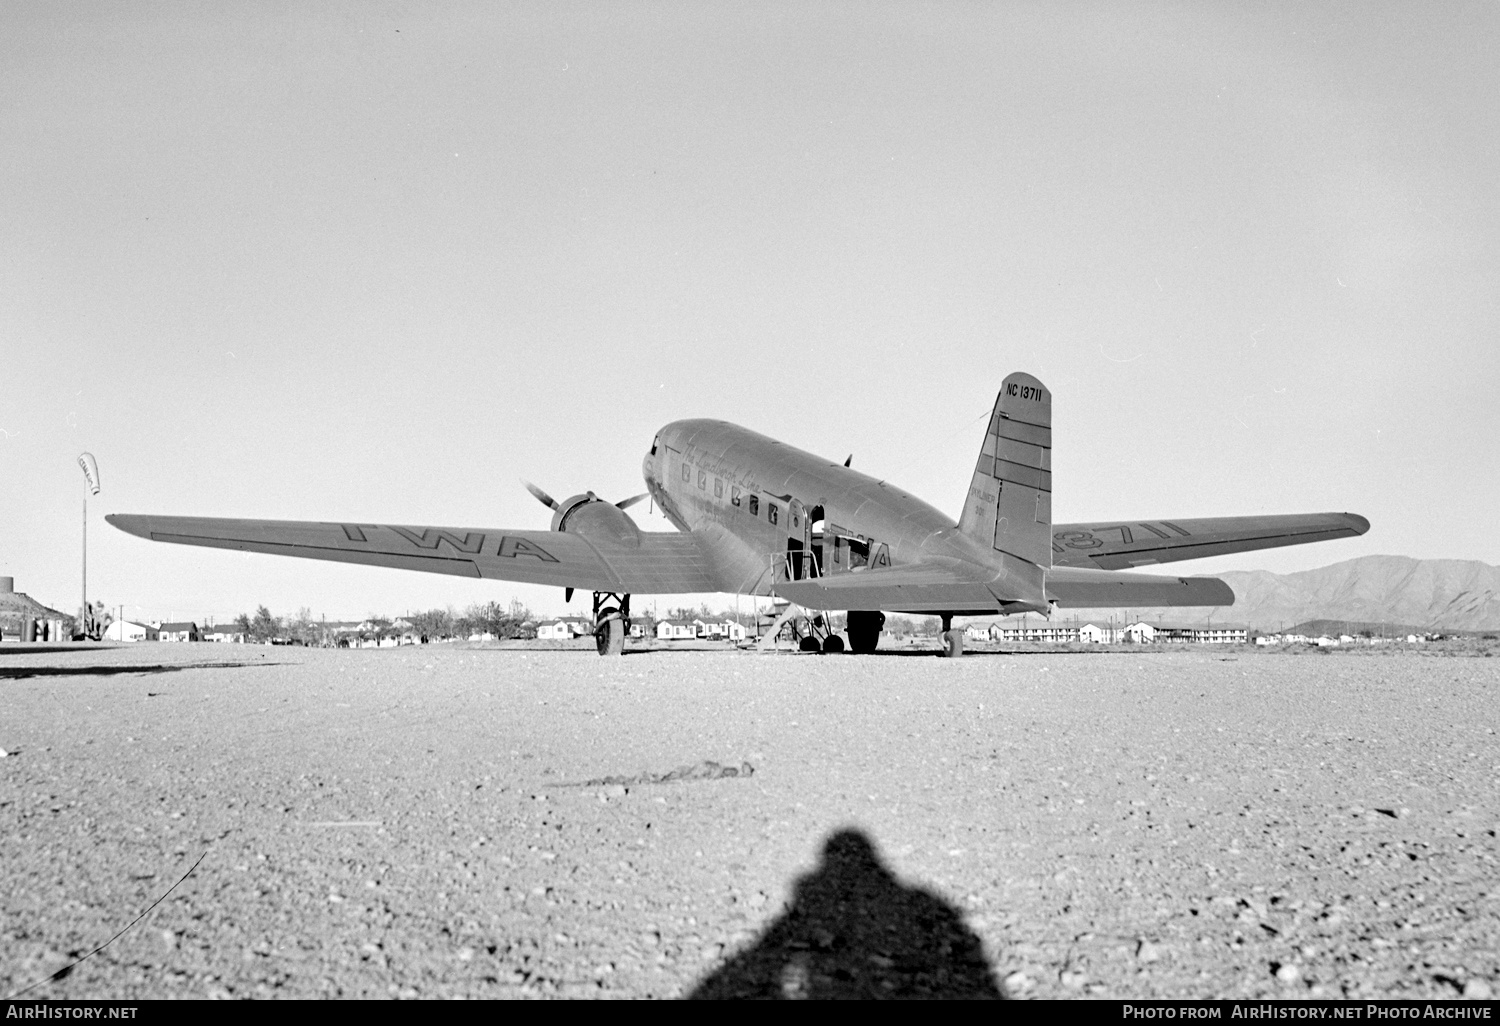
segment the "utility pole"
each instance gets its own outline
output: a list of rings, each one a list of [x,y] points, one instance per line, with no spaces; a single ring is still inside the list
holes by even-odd
[[[97,463],[92,454],[85,452],[78,457],[78,462],[85,476],[87,488],[83,501],[82,514],[82,579],[81,598],[82,602],[80,630],[86,639],[89,635],[89,608],[87,598],[87,498],[89,493],[98,494],[100,489]]]

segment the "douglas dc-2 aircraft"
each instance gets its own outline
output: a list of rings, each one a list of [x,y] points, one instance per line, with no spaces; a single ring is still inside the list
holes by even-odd
[[[122,531],[159,541],[558,586],[593,591],[599,653],[620,654],[628,626],[631,594],[736,593],[777,596],[804,610],[846,610],[849,645],[856,654],[875,651],[886,610],[939,615],[948,656],[962,653],[962,631],[952,629],[951,617],[1071,608],[1232,605],[1235,595],[1221,580],[1208,577],[1173,577],[1127,572],[1145,565],[1361,535],[1370,527],[1361,515],[1342,513],[1053,524],[1051,517],[1051,394],[1035,377],[1018,372],[1004,379],[959,522],[891,484],[724,421],[680,420],[661,428],[642,464],[648,493],[613,504],[588,491],[559,503],[531,484],[532,493],[555,511],[549,531],[204,518],[117,514],[105,518]],[[623,509],[648,494],[681,533],[642,533]],[[824,651],[841,651],[843,640],[830,633],[820,642]]]

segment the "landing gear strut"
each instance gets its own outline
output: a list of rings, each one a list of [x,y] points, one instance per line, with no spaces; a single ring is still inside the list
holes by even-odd
[[[600,656],[617,656],[623,654],[624,640],[629,627],[630,605],[630,595],[608,592],[593,592],[593,612],[597,649]]]
[[[952,613],[942,613],[941,617],[942,625],[942,638],[943,646],[942,655],[947,658],[957,658],[963,654],[963,631],[952,629]]]

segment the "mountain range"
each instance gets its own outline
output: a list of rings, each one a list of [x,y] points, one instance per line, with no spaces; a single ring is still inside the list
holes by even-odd
[[[1314,619],[1409,625],[1425,628],[1473,631],[1500,630],[1500,568],[1476,560],[1423,560],[1400,556],[1370,555],[1292,574],[1276,574],[1266,571],[1239,571],[1217,574],[1237,595],[1233,608],[1138,609],[1127,611],[1130,619],[1187,624],[1214,622],[1241,624],[1269,633]],[[1125,614],[1120,610],[1082,610],[1061,610],[1058,615],[1069,620],[1111,619],[1118,623]]]

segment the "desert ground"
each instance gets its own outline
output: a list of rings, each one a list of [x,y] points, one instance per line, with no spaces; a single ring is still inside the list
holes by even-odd
[[[1169,998],[1233,997],[1486,998],[1500,982],[1500,659],[1403,651],[1290,655],[1208,647],[1095,653],[972,653],[957,661],[901,652],[862,657],[653,650],[604,661],[591,651],[435,646],[389,650],[314,650],[252,646],[144,644],[111,648],[0,648],[0,993],[50,998],[951,996]]]

